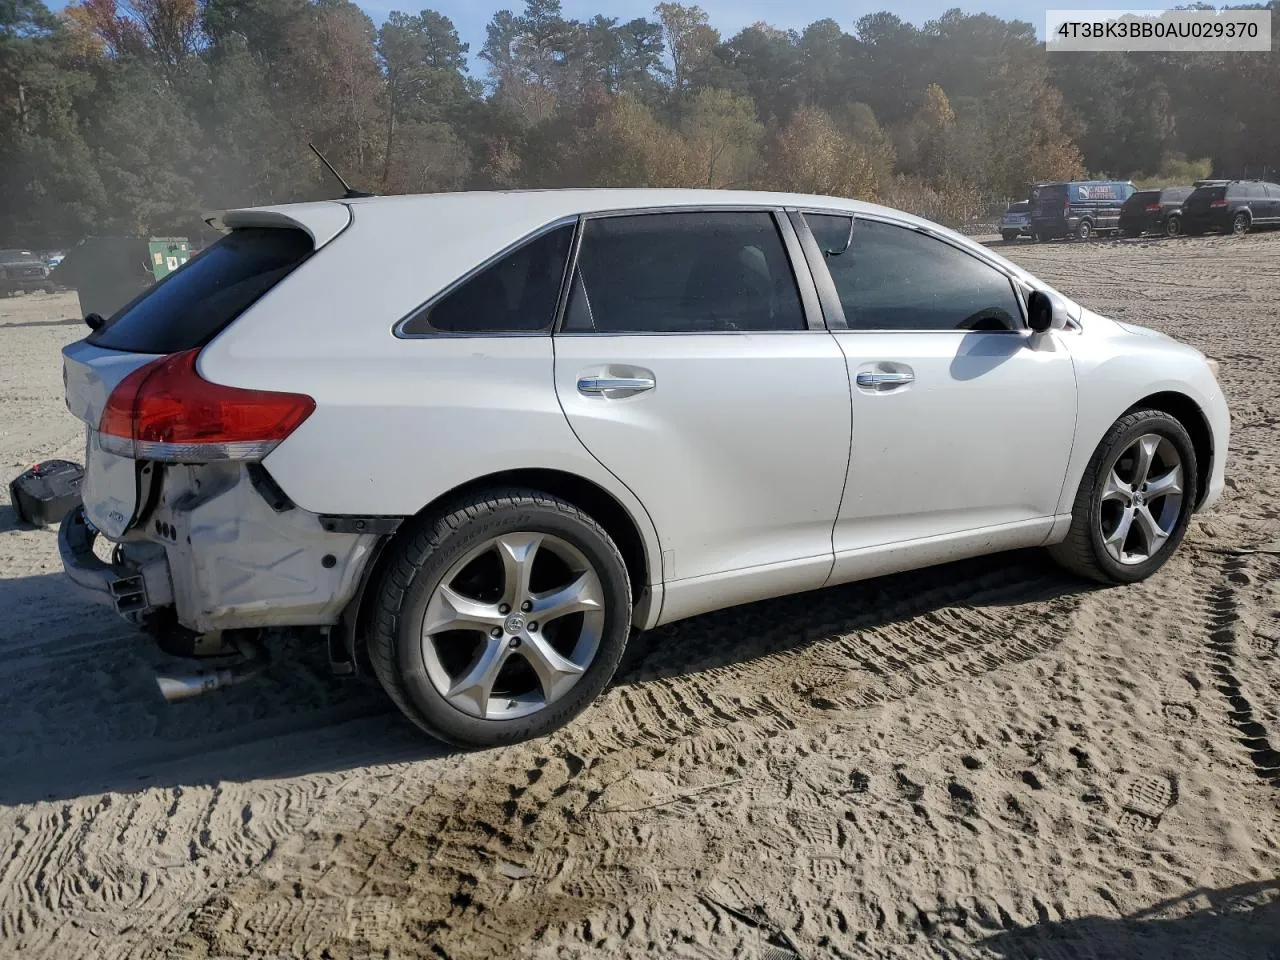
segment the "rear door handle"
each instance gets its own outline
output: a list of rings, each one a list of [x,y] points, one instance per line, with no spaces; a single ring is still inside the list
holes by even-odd
[[[915,381],[914,374],[909,372],[861,372],[856,375],[857,386],[872,389],[884,389],[909,384]]]
[[[656,380],[651,377],[580,377],[577,382],[578,391],[584,395],[605,396],[640,393],[653,389],[656,385]]]

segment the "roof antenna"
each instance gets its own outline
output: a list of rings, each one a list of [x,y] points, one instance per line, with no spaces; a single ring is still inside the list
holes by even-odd
[[[363,191],[354,190],[315,146],[313,142],[308,142],[308,146],[343,187],[344,191],[342,199],[353,199],[376,196],[375,194]]]

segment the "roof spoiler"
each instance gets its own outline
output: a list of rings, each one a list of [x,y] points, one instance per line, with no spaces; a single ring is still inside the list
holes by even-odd
[[[351,209],[343,203],[331,201],[236,209],[210,213],[203,218],[205,223],[224,234],[236,228],[255,227],[270,227],[300,229],[309,234],[317,250],[331,241],[349,225],[352,219]]]

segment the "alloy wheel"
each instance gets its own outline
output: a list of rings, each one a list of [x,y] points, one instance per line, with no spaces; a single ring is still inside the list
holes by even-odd
[[[1108,473],[1100,498],[1099,525],[1103,545],[1109,555],[1120,564],[1134,565],[1146,562],[1158,553],[1176,528],[1183,507],[1183,463],[1176,447],[1168,438],[1154,434],[1144,434],[1130,443],[1114,461]]]
[[[582,677],[597,655],[605,625],[605,594],[600,578],[582,552],[561,537],[535,532],[514,532],[494,537],[468,552],[447,571],[427,603],[422,624],[421,651],[427,675],[440,695],[462,713],[488,720],[508,720],[528,716],[561,699]]]

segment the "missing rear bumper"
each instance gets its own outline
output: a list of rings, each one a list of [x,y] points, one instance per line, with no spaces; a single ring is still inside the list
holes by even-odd
[[[63,518],[59,530],[59,551],[65,573],[80,594],[93,602],[114,608],[118,613],[131,619],[140,617],[173,603],[173,593],[167,564],[162,551],[151,551],[156,555],[138,562],[107,563],[94,554],[93,546],[99,534],[85,518],[83,507],[78,506]]]

